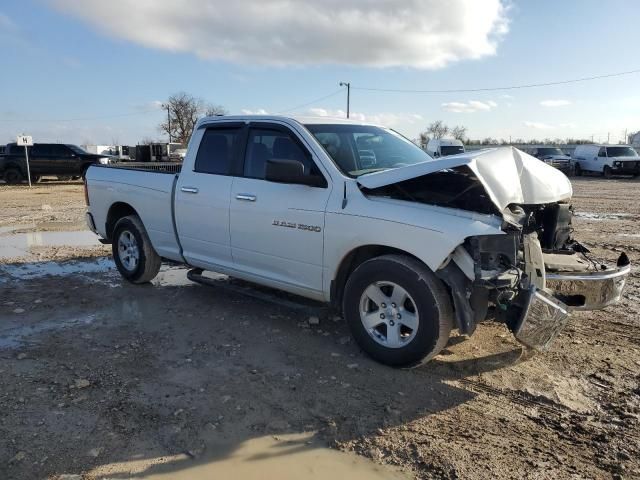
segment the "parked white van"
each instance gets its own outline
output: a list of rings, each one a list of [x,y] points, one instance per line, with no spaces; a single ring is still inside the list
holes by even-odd
[[[576,175],[580,175],[584,172],[595,172],[602,173],[605,177],[609,177],[615,174],[640,175],[640,156],[634,148],[628,145],[579,145],[575,150],[572,156]]]
[[[465,153],[465,149],[463,144],[460,140],[454,139],[430,139],[427,145],[426,152],[432,157],[436,158],[453,155]]]

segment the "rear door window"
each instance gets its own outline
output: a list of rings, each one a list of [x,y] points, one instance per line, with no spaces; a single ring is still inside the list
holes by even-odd
[[[231,168],[233,156],[237,148],[241,130],[240,128],[209,128],[204,133],[198,151],[196,158],[194,170],[201,173],[224,175],[229,175]]]

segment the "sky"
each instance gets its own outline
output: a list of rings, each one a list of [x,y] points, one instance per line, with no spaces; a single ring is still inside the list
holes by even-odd
[[[351,82],[351,117],[387,125],[414,139],[433,120],[467,127],[470,138],[593,138],[596,142],[621,141],[625,131],[640,131],[640,73],[556,86],[483,92],[419,93],[415,90],[465,90],[561,81],[639,69],[637,37],[640,2],[636,0],[328,0],[107,0],[3,0],[0,6],[0,142],[14,141],[17,134],[31,134],[35,141],[86,144],[135,144],[145,138],[164,139],[157,125],[165,118],[161,105],[171,94],[182,91],[223,106],[232,114],[251,113],[344,116],[346,108],[346,92],[338,83]]]

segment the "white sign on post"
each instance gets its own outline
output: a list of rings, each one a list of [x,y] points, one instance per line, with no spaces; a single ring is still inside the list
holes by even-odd
[[[32,185],[31,181],[29,161],[28,152],[28,147],[33,145],[33,141],[32,136],[21,135],[16,137],[16,142],[18,146],[24,146],[25,150],[25,155],[27,170],[29,185],[30,188]]]
[[[17,136],[17,138],[16,142],[18,146],[33,146],[33,141],[31,136],[27,136],[21,135],[22,136]]]

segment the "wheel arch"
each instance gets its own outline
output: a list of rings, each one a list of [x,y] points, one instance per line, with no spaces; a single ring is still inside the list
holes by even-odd
[[[120,219],[130,215],[135,215],[140,217],[137,211],[129,204],[125,202],[117,202],[112,204],[108,212],[105,227],[106,239],[110,241],[112,240],[113,233],[115,226]]]
[[[415,255],[399,248],[386,245],[376,244],[358,246],[346,254],[339,263],[331,282],[330,291],[330,302],[333,307],[339,309],[341,308],[345,284],[353,271],[360,265],[366,261],[383,255],[394,254],[403,255],[417,260],[424,264],[429,268],[422,260]]]

